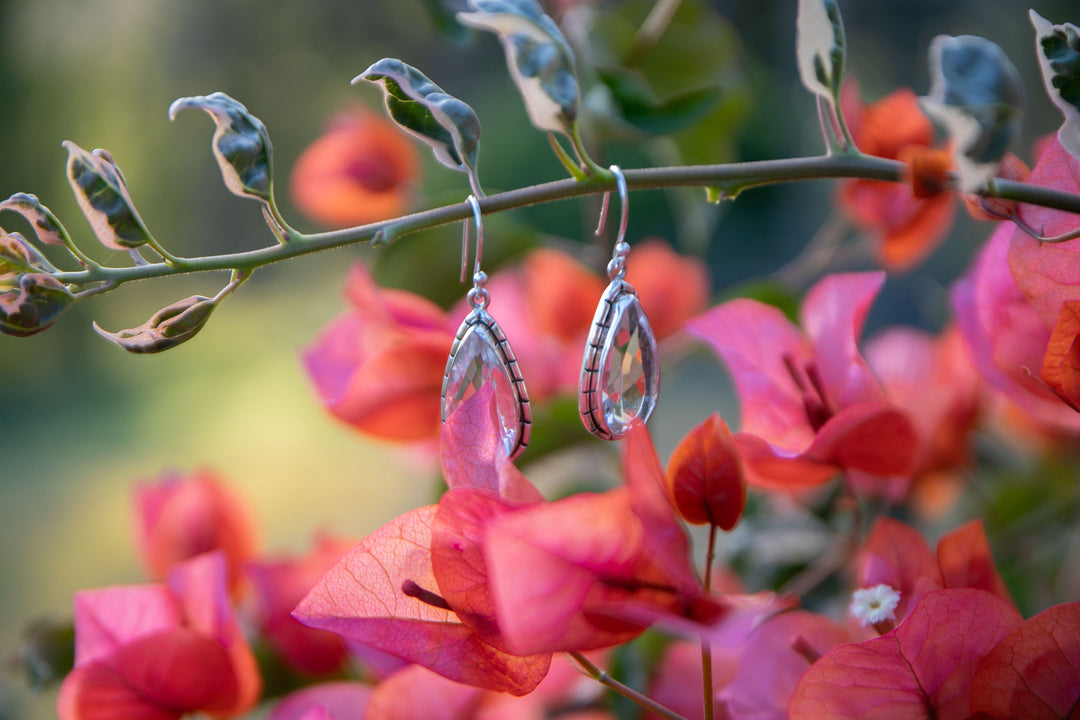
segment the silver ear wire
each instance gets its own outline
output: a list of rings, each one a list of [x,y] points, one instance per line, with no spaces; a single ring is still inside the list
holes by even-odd
[[[617,245],[625,241],[628,224],[628,192],[625,177],[620,167],[612,164],[609,169],[615,177],[621,206],[620,222],[615,243]],[[598,237],[603,233],[606,223],[610,202],[610,192],[606,192],[603,197],[600,215],[595,233]]]
[[[469,195],[466,202],[471,206],[476,227],[476,249],[474,265],[474,276],[480,273],[483,247],[483,229],[481,212],[477,198],[473,195]],[[468,217],[464,222],[461,258],[462,257],[460,281],[465,283],[466,277],[467,261],[470,227]]]

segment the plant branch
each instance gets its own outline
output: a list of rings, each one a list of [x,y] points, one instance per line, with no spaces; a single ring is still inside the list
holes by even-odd
[[[289,242],[245,252],[186,259],[178,267],[160,263],[130,267],[89,267],[82,270],[55,273],[56,279],[66,284],[81,285],[96,282],[110,282],[114,287],[130,281],[180,274],[221,270],[235,270],[246,274],[262,266],[321,251],[362,243],[389,242],[407,234],[465,220],[471,213],[468,205],[459,202],[386,221],[341,230],[298,236]],[[895,161],[869,156],[836,155],[712,165],[650,168],[624,171],[628,188],[636,190],[682,186],[718,187],[729,198],[748,188],[813,179],[857,178],[901,182],[903,165]],[[480,201],[482,212],[488,214],[527,206],[615,190],[615,179],[604,171],[584,180],[564,179],[530,186],[489,196]],[[1080,214],[1080,196],[1039,186],[998,179],[993,188],[985,191],[984,197],[1000,197]]]
[[[668,720],[687,720],[680,715],[667,708],[648,697],[613,678],[605,671],[601,670],[580,652],[567,652],[569,656],[580,665],[584,672],[601,684],[636,703],[642,707]]]

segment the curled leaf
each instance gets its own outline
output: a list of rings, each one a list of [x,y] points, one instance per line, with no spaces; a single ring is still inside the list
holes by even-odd
[[[1023,90],[1020,74],[1001,48],[993,42],[977,36],[952,36],[940,35],[931,42],[929,51],[932,82],[929,96],[923,98],[924,108],[945,125],[953,142],[954,157],[960,176],[961,188],[965,191],[974,191],[986,185],[994,176],[1013,138],[1019,133]]]
[[[828,100],[836,107],[843,79],[846,50],[845,32],[838,5],[836,0],[798,0],[797,45],[796,50],[800,77],[804,86],[812,92]]]
[[[65,244],[66,233],[56,217],[49,209],[42,205],[36,195],[25,193],[16,193],[0,203],[0,210],[6,210],[18,213],[31,225],[38,240],[43,243],[61,245]]]
[[[373,64],[353,80],[353,84],[365,80],[382,85],[388,112],[398,125],[430,146],[439,162],[447,167],[467,173],[475,178],[480,130],[480,124],[475,112],[469,105],[445,92],[417,69],[395,58],[385,58]]]
[[[20,337],[32,335],[47,329],[75,300],[67,288],[51,275],[44,273],[23,273],[10,276],[0,276],[0,333]]]
[[[177,99],[169,108],[169,116],[171,121],[180,110],[191,107],[202,109],[212,117],[216,126],[212,141],[212,149],[221,171],[226,187],[235,195],[253,197],[263,201],[270,201],[272,185],[272,150],[267,130],[261,121],[249,113],[245,106],[224,93],[216,92],[206,96],[196,96]]]
[[[41,272],[50,273],[56,270],[44,256],[25,240],[20,233],[7,233],[0,227],[0,284],[14,275],[29,272]]]
[[[1080,160],[1080,28],[1072,24],[1054,25],[1034,11],[1030,10],[1030,19],[1036,31],[1036,52],[1042,71],[1044,82],[1050,98],[1065,116],[1065,122],[1058,132],[1059,143],[1074,157]]]
[[[458,20],[468,26],[492,32],[498,35],[505,52],[509,71],[524,101],[530,120],[535,127],[546,132],[560,132],[570,135],[576,122],[580,101],[580,94],[572,50],[554,21],[544,13],[536,0],[469,0],[470,12],[458,13]]]
[[[192,296],[172,304],[155,313],[147,322],[135,328],[111,333],[103,330],[95,324],[95,330],[103,337],[110,340],[129,352],[137,354],[149,354],[161,352],[180,345],[195,336],[207,322],[217,302],[213,299],[201,296]]]
[[[77,201],[99,241],[105,246],[114,250],[129,250],[150,242],[151,236],[134,206],[122,175],[112,158],[106,151],[98,149],[90,153],[69,140],[62,144],[68,151],[67,175]]]

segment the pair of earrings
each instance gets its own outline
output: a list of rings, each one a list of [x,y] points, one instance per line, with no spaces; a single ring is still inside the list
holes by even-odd
[[[628,219],[628,194],[625,178],[619,166],[611,165],[621,202],[620,222],[612,257],[607,267],[609,282],[597,307],[583,355],[579,384],[579,413],[587,430],[605,441],[620,439],[635,422],[646,422],[655,407],[659,385],[659,367],[656,342],[644,310],[633,287],[625,280],[626,262],[631,247],[625,242]],[[460,326],[450,351],[442,387],[442,417],[444,421],[461,403],[487,383],[493,383],[505,450],[511,458],[518,456],[528,444],[532,418],[527,392],[515,357],[500,326],[486,310],[491,298],[484,286],[488,277],[480,269],[483,237],[479,202],[471,194],[468,198],[478,230],[472,288],[467,295],[472,309]],[[602,234],[608,213],[610,193],[605,193],[596,234]],[[469,223],[466,219],[462,255],[462,282],[466,276]]]

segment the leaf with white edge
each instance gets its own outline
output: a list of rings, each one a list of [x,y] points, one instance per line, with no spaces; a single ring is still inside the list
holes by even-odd
[[[137,354],[151,354],[161,352],[177,346],[192,338],[204,327],[217,304],[216,300],[202,296],[192,296],[172,304],[155,313],[147,322],[135,328],[111,333],[104,330],[95,323],[94,328],[101,336],[113,342],[129,352]]]
[[[388,112],[399,126],[431,147],[437,160],[447,167],[465,172],[475,178],[476,173],[480,124],[476,114],[470,106],[445,92],[417,69],[395,58],[385,58],[375,63],[353,80],[353,84],[365,80],[382,85]]]
[[[1030,19],[1036,31],[1036,53],[1041,66],[1044,82],[1051,99],[1065,116],[1065,121],[1058,133],[1059,143],[1074,157],[1080,159],[1080,28],[1073,24],[1055,25],[1030,9]]]
[[[929,96],[922,98],[924,108],[946,126],[952,141],[954,158],[960,177],[961,190],[972,193],[984,187],[994,176],[1013,138],[1019,133],[1023,92],[1022,81],[1018,71],[998,45],[978,36],[941,36],[934,37],[929,50],[932,81]]]
[[[133,204],[125,182],[113,159],[106,151],[99,149],[88,152],[69,140],[62,144],[68,151],[67,176],[79,206],[92,228],[99,242],[112,250],[129,250],[150,242],[151,236]]]
[[[180,110],[193,107],[206,111],[215,121],[215,130],[212,140],[212,149],[222,174],[226,186],[234,195],[253,197],[264,202],[270,201],[272,189],[272,150],[267,130],[262,122],[248,112],[244,105],[224,93],[216,92],[206,96],[196,96],[177,99],[169,108],[169,117],[172,121]]]
[[[26,241],[22,235],[16,232],[8,233],[0,227],[0,282],[4,282],[17,275],[28,272],[32,273],[37,272],[52,273],[57,271],[40,252]]]
[[[827,99],[836,107],[843,79],[846,54],[846,42],[843,22],[836,0],[799,0],[798,6],[796,51],[801,81],[808,90]]]
[[[524,101],[530,120],[535,127],[546,132],[560,132],[572,136],[579,110],[580,94],[572,50],[556,24],[541,8],[535,0],[469,0],[470,11],[459,13],[457,18],[465,25],[497,34],[506,54],[508,69]]]
[[[65,311],[77,301],[68,289],[51,275],[43,273],[22,273],[11,277],[0,278],[0,333],[17,337],[26,337],[47,329]]]
[[[0,203],[0,211],[7,210],[20,214],[32,227],[38,240],[43,243],[48,244],[62,245],[66,244],[66,232],[53,213],[41,203],[35,195],[26,193],[16,193]]]

